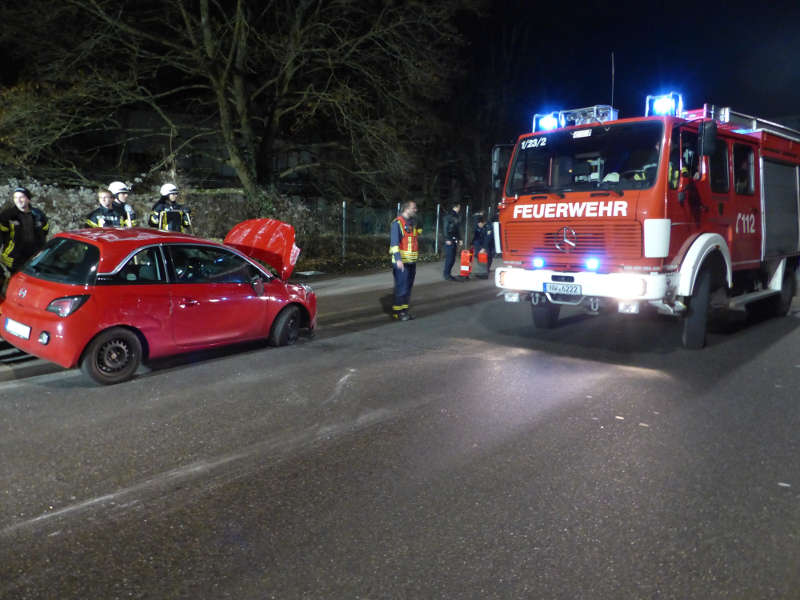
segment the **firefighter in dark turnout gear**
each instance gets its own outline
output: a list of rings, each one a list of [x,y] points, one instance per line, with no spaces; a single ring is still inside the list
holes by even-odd
[[[163,184],[160,189],[160,200],[154,205],[149,219],[150,225],[164,231],[178,231],[186,233],[192,233],[192,227],[190,215],[191,211],[187,206],[177,203],[179,191],[177,187],[173,184]]]
[[[2,267],[0,271],[0,288],[2,288],[4,276],[4,269],[8,269],[12,274],[18,271],[26,261],[44,246],[49,229],[49,222],[44,212],[30,205],[31,194],[26,188],[18,187],[13,192],[12,201],[4,205],[0,211],[0,263]]]
[[[452,207],[450,212],[445,216],[443,225],[445,260],[443,275],[444,280],[462,281],[452,276],[451,271],[456,259],[457,249],[462,244],[460,230],[459,231],[460,219],[459,212],[461,207],[459,203],[455,203]]]
[[[108,189],[113,194],[113,207],[117,209],[120,213],[124,214],[125,218],[121,224],[125,227],[136,227],[138,223],[135,211],[131,205],[127,200],[131,190],[126,184],[120,181],[115,181],[109,184]]]
[[[94,228],[127,226],[127,215],[121,210],[113,206],[113,195],[109,190],[105,189],[98,190],[98,201],[100,206],[89,214],[86,218],[86,225]]]
[[[486,273],[477,274],[476,276],[484,279],[488,278],[494,254],[494,240],[493,229],[486,222],[485,218],[482,213],[478,213],[472,239],[473,254],[475,259],[479,261],[479,254],[483,251],[486,255]]]
[[[394,291],[392,314],[393,318],[402,321],[407,321],[415,317],[409,313],[409,303],[416,272],[416,262],[418,258],[418,237],[422,230],[416,226],[415,217],[418,208],[414,201],[405,201],[402,206],[401,213],[392,222],[390,226],[390,246],[389,250],[393,263]]]

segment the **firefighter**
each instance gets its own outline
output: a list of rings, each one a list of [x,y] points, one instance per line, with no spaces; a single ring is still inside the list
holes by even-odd
[[[12,201],[6,204],[0,211],[0,264],[12,274],[20,270],[25,261],[36,253],[44,246],[49,229],[49,222],[43,211],[31,205],[31,194],[29,190],[23,187],[16,187],[12,195]],[[0,268],[0,289],[4,278],[4,271]]]
[[[390,245],[389,252],[392,257],[393,265],[394,291],[392,314],[393,318],[400,321],[407,321],[415,318],[409,311],[409,303],[416,272],[416,262],[418,258],[418,237],[422,230],[416,226],[415,217],[418,208],[414,201],[405,201],[402,206],[401,213],[392,222],[390,226]]]
[[[124,217],[121,223],[123,227],[133,227],[137,226],[137,221],[135,211],[131,205],[127,201],[131,191],[129,187],[123,182],[119,181],[115,181],[109,184],[108,189],[113,194],[113,205]]]
[[[100,206],[86,216],[85,224],[92,228],[113,227],[118,227],[123,226],[123,221],[127,220],[126,214],[120,209],[114,207],[112,192],[107,189],[100,189],[98,192],[98,202]]]
[[[461,207],[460,203],[455,203],[448,214],[444,218],[443,228],[445,257],[443,276],[444,280],[457,281],[463,281],[452,276],[451,271],[455,262],[457,250],[462,244],[459,228],[460,222],[459,212]]]
[[[150,225],[164,231],[178,231],[188,233],[192,233],[192,227],[190,215],[191,211],[190,208],[178,203],[179,190],[177,186],[168,182],[160,187],[160,200],[154,205],[149,219]]]
[[[473,247],[473,255],[480,264],[479,254],[482,252],[486,254],[486,273],[484,274],[481,269],[475,276],[487,280],[490,269],[494,253],[494,240],[492,228],[487,226],[485,218],[482,213],[478,213],[477,218],[476,225],[473,231],[472,245]]]

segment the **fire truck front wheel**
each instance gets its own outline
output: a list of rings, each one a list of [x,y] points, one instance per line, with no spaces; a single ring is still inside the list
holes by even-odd
[[[532,313],[534,325],[538,329],[550,329],[556,326],[559,317],[560,309],[560,305],[547,302],[546,303],[534,305],[532,307]]]
[[[696,280],[693,294],[689,300],[688,309],[683,319],[682,345],[688,349],[702,349],[705,344],[710,302],[711,282],[711,272],[708,266],[704,266],[699,273]]]
[[[796,275],[795,270],[787,265],[782,282],[781,292],[772,299],[772,310],[774,315],[780,317],[786,316],[790,310],[793,298],[796,292]]]

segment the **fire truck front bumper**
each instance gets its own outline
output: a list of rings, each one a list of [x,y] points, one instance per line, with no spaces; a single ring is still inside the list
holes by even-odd
[[[519,295],[531,296],[534,303],[544,300],[543,296],[551,303],[577,305],[587,301],[595,308],[601,301],[618,301],[620,310],[626,312],[638,312],[638,303],[645,302],[654,305],[663,311],[672,313],[681,310],[681,306],[671,307],[672,292],[676,282],[675,275],[668,273],[634,272],[599,273],[582,271],[576,272],[566,272],[543,269],[526,269],[506,267],[501,267],[495,270],[495,285],[506,292],[506,301],[519,301]]]

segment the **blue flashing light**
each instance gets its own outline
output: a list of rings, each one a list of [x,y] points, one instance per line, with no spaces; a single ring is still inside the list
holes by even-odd
[[[671,91],[669,94],[657,95],[648,95],[646,99],[646,105],[645,116],[655,115],[662,116],[683,116],[683,102],[682,95]]]
[[[540,120],[539,124],[542,129],[549,130],[554,129],[558,127],[558,119],[551,115],[546,115]]]
[[[660,115],[674,114],[675,108],[675,103],[674,99],[667,97],[660,97],[654,101],[653,106],[653,110],[655,114]]]
[[[533,132],[540,131],[546,131],[555,129],[559,127],[558,111],[550,113],[542,114],[535,114],[533,121]]]
[[[544,259],[541,257],[535,257],[533,260],[533,267],[537,269],[544,267],[545,263]]]
[[[590,258],[586,259],[585,264],[586,268],[591,271],[597,271],[600,265],[600,263],[599,259],[595,258]]]

